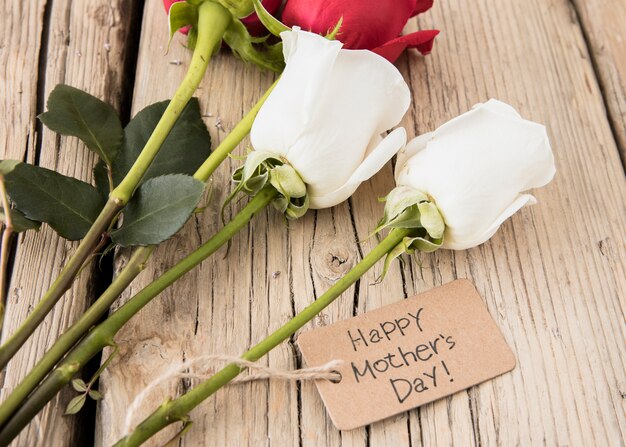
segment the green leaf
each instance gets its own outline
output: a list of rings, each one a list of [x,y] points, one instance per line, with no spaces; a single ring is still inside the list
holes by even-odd
[[[177,2],[172,4],[169,11],[169,20],[170,40],[179,29],[189,25],[193,26],[197,24],[198,20],[198,7],[187,2],[183,1],[184,2]]]
[[[88,393],[89,397],[94,400],[98,401],[103,399],[104,396],[99,391],[95,390],[89,390]]]
[[[142,185],[124,211],[124,222],[121,228],[113,232],[111,236],[113,241],[121,246],[152,245],[157,244],[171,237],[181,228],[192,214],[202,195],[204,188],[204,183],[189,176],[177,174],[163,176],[148,180]]]
[[[0,161],[0,175],[4,176],[10,173],[15,167],[16,166],[20,164],[22,162],[15,160],[4,160]]]
[[[79,180],[62,175],[54,171],[24,163],[19,163],[5,178],[8,193],[16,208],[24,214],[26,218],[36,221],[48,223],[58,234],[67,239],[74,240],[82,238],[88,231],[104,205],[105,200],[93,186]]]
[[[94,166],[93,173],[96,188],[105,199],[109,195],[111,188],[109,177],[108,168],[106,164],[101,160]]]
[[[50,129],[60,134],[78,137],[85,143],[87,147],[97,153],[106,164],[110,166],[120,147],[122,140],[122,127],[115,110],[110,105],[87,93],[73,87],[65,85],[57,85],[50,95],[47,104],[48,111],[39,115],[39,119]]]
[[[11,209],[10,212],[12,227],[12,232],[17,233],[23,232],[29,230],[39,230],[41,223],[29,219],[24,216],[19,210],[15,209]],[[4,210],[0,207],[0,220],[6,224],[6,216]]]
[[[82,394],[78,396],[77,396],[71,400],[67,406],[65,411],[65,415],[72,415],[77,413],[81,410],[84,405],[85,404],[87,395],[86,394]]]
[[[268,12],[260,0],[253,0],[254,9],[258,17],[261,22],[269,32],[275,36],[279,36],[281,32],[288,31],[292,30],[287,26],[285,25]]]
[[[71,383],[72,387],[78,392],[87,392],[88,389],[86,383],[81,379],[73,379]]]
[[[258,66],[265,69],[276,72],[282,72],[285,66],[284,57],[282,51],[282,42],[275,45],[266,45],[261,47],[262,51],[258,49],[254,46],[255,39],[249,33],[247,29],[241,21],[234,19],[224,34],[224,40],[234,53],[244,61],[253,63]]]
[[[211,146],[211,139],[207,128],[202,119],[198,98],[193,98],[184,110],[171,131],[163,143],[160,150],[145,175],[143,181],[167,174],[183,174],[192,175],[210,154]],[[124,130],[124,138],[122,150],[114,162],[112,170],[115,185],[119,184],[141,152],[167,107],[169,100],[149,105],[135,116]]]

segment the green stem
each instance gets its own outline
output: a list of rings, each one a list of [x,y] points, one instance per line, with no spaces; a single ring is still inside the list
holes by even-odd
[[[224,33],[232,19],[231,14],[219,4],[211,2],[203,2],[199,8],[198,38],[188,72],[139,156],[124,179],[111,193],[105,206],[85,237],[80,243],[75,253],[34,309],[22,324],[0,349],[0,370],[3,369],[71,285],[74,279],[106,231],[130,198],[183,110],[197,88],[206,70],[211,56],[221,42]]]
[[[76,322],[64,333],[58,338],[52,346],[0,406],[0,428],[20,406],[22,402],[37,386],[72,347],[89,331],[108,310],[117,298],[143,269],[156,246],[148,246],[136,249],[125,267],[106,290]],[[217,168],[249,133],[255,118],[263,104],[276,84],[275,82],[255,105],[211,154],[193,176],[197,179],[206,183]]]
[[[121,183],[111,192],[111,196],[126,203],[130,198],[157,154],[161,145],[166,138],[202,80],[211,56],[221,43],[224,33],[232,21],[232,15],[223,7],[216,2],[206,1],[199,5],[198,37],[189,68],[185,77],[139,156]]]
[[[0,446],[8,445],[21,430],[62,387],[69,383],[73,376],[92,358],[103,349],[114,344],[113,339],[117,332],[141,309],[166,288],[214,253],[228,241],[241,229],[246,226],[253,217],[267,206],[277,195],[276,190],[270,187],[262,190],[226,225],[212,238],[138,293],[103,322],[93,329],[46,378],[37,389],[32,392],[15,413],[2,428],[0,432]]]
[[[250,132],[254,121],[260,109],[267,99],[279,81],[277,79],[265,93],[262,97],[228,135],[224,139],[220,144],[194,174],[195,178],[201,181],[206,182],[217,168]]]
[[[63,294],[69,289],[75,277],[83,265],[99,242],[110,223],[117,215],[120,209],[116,203],[109,200],[87,234],[81,242],[74,254],[63,268],[59,275],[39,302],[20,326],[5,342],[0,348],[0,370],[3,369],[43,320]]]
[[[413,230],[407,229],[394,229],[383,241],[341,279],[337,282],[325,293],[284,325],[241,356],[245,360],[256,361],[281,343],[289,338],[310,321],[337,298],[354,283],[378,261],[399,244]],[[166,402],[147,418],[130,434],[114,445],[126,447],[138,446],[162,429],[173,423],[185,420],[189,412],[237,376],[243,370],[235,364],[230,364],[202,383],[177,399]]]
[[[24,399],[28,396],[63,357],[75,344],[106,312],[131,281],[142,271],[149,256],[153,252],[153,247],[144,247],[135,252],[125,267],[115,280],[91,307],[64,333],[60,336],[42,358],[29,372],[19,384],[9,395],[0,406],[0,426],[2,426],[20,406]]]

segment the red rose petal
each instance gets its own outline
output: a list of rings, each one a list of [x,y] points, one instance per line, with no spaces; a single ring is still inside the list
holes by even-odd
[[[241,22],[246,26],[250,33],[254,36],[262,36],[268,34],[268,33],[265,27],[261,22],[256,12],[254,12],[246,17],[241,19]],[[276,16],[279,9],[282,3],[282,0],[263,0],[262,3],[266,10],[272,15]]]
[[[409,48],[414,48],[424,55],[429,54],[433,45],[435,37],[439,34],[439,30],[423,30],[396,38],[379,47],[372,50],[375,53],[385,58],[391,62],[395,62],[404,51]]]
[[[434,0],[415,0],[415,8],[412,17],[428,10],[433,6]]]
[[[299,26],[305,30],[321,34],[327,33],[343,18],[342,25],[337,36],[337,40],[341,41],[346,49],[371,49],[379,46],[399,35],[414,11],[423,5],[426,0],[396,0],[287,0],[282,16],[283,22],[289,26]]]

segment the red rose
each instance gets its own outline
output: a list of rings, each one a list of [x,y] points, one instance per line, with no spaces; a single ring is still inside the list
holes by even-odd
[[[267,34],[267,32],[255,12],[246,17],[241,19],[241,21],[247,28],[252,35],[259,36]],[[262,3],[269,13],[276,14],[283,0],[262,0]],[[169,10],[172,4],[183,0],[163,0],[166,12],[169,13]],[[188,30],[188,26],[180,30],[182,33],[187,34]]]
[[[254,12],[246,17],[241,19],[241,21],[247,28],[252,35],[257,36],[261,36],[269,33],[261,22],[257,14]],[[269,13],[273,15],[276,15],[282,3],[282,0],[262,0],[262,4]]]
[[[423,54],[428,54],[432,48],[434,37],[438,34],[437,30],[420,31],[400,37],[402,30],[410,18],[429,9],[433,5],[433,0],[288,0],[282,16],[282,21],[289,26],[299,26],[303,29],[322,34],[329,33],[343,16],[343,21],[337,39],[344,43],[346,49],[369,49],[392,61],[396,60],[406,48],[415,48]]]

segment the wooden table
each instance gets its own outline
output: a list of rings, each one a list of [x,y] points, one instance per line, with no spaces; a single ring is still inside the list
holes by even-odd
[[[425,59],[413,53],[399,60],[398,67],[410,82],[415,102],[403,122],[411,136],[428,131],[491,96],[515,105],[524,116],[547,124],[559,169],[554,183],[536,192],[540,204],[523,210],[507,223],[490,242],[469,251],[418,255],[394,266],[384,284],[372,285],[382,266],[377,266],[314,323],[326,324],[385,305],[461,277],[473,281],[519,361],[515,371],[471,389],[363,429],[340,433],[331,425],[314,385],[257,382],[225,389],[190,415],[195,424],[180,442],[188,446],[272,445],[277,446],[527,445],[620,446],[626,442],[626,277],[624,160],[626,156],[626,2],[606,0],[526,0],[475,1],[443,0],[408,28],[441,28],[433,54]],[[375,242],[365,239],[382,210],[376,199],[393,185],[392,170],[389,165],[348,202],[328,211],[313,212],[288,226],[270,209],[235,239],[227,259],[221,251],[153,302],[117,337],[122,350],[101,378],[105,400],[74,417],[63,417],[64,406],[75,393],[66,388],[21,435],[14,445],[91,445],[108,445],[119,437],[128,404],[139,391],[173,362],[208,353],[238,354],[296,313],[352,267]],[[49,92],[58,82],[80,87],[114,104],[126,119],[151,102],[171,96],[191,56],[177,35],[167,55],[167,25],[160,0],[41,0],[5,0],[0,7],[3,25],[0,29],[0,144],[4,158],[21,159],[89,180],[95,157],[73,138],[59,138],[36,122]],[[223,52],[211,65],[198,95],[214,140],[219,142],[275,79]],[[45,290],[76,245],[62,241],[46,227],[41,232],[20,237],[15,248],[4,336],[13,331]],[[48,347],[123,266],[127,253],[121,252],[114,264],[91,265],[4,372],[3,395],[12,388]],[[208,210],[188,223],[183,232],[161,246],[125,299],[218,230],[218,210],[230,189],[227,178],[239,161],[228,161],[214,177],[215,194]],[[295,343],[286,343],[268,356],[269,366],[294,369],[302,365]],[[179,381],[149,397],[144,410],[191,387],[190,381]]]

